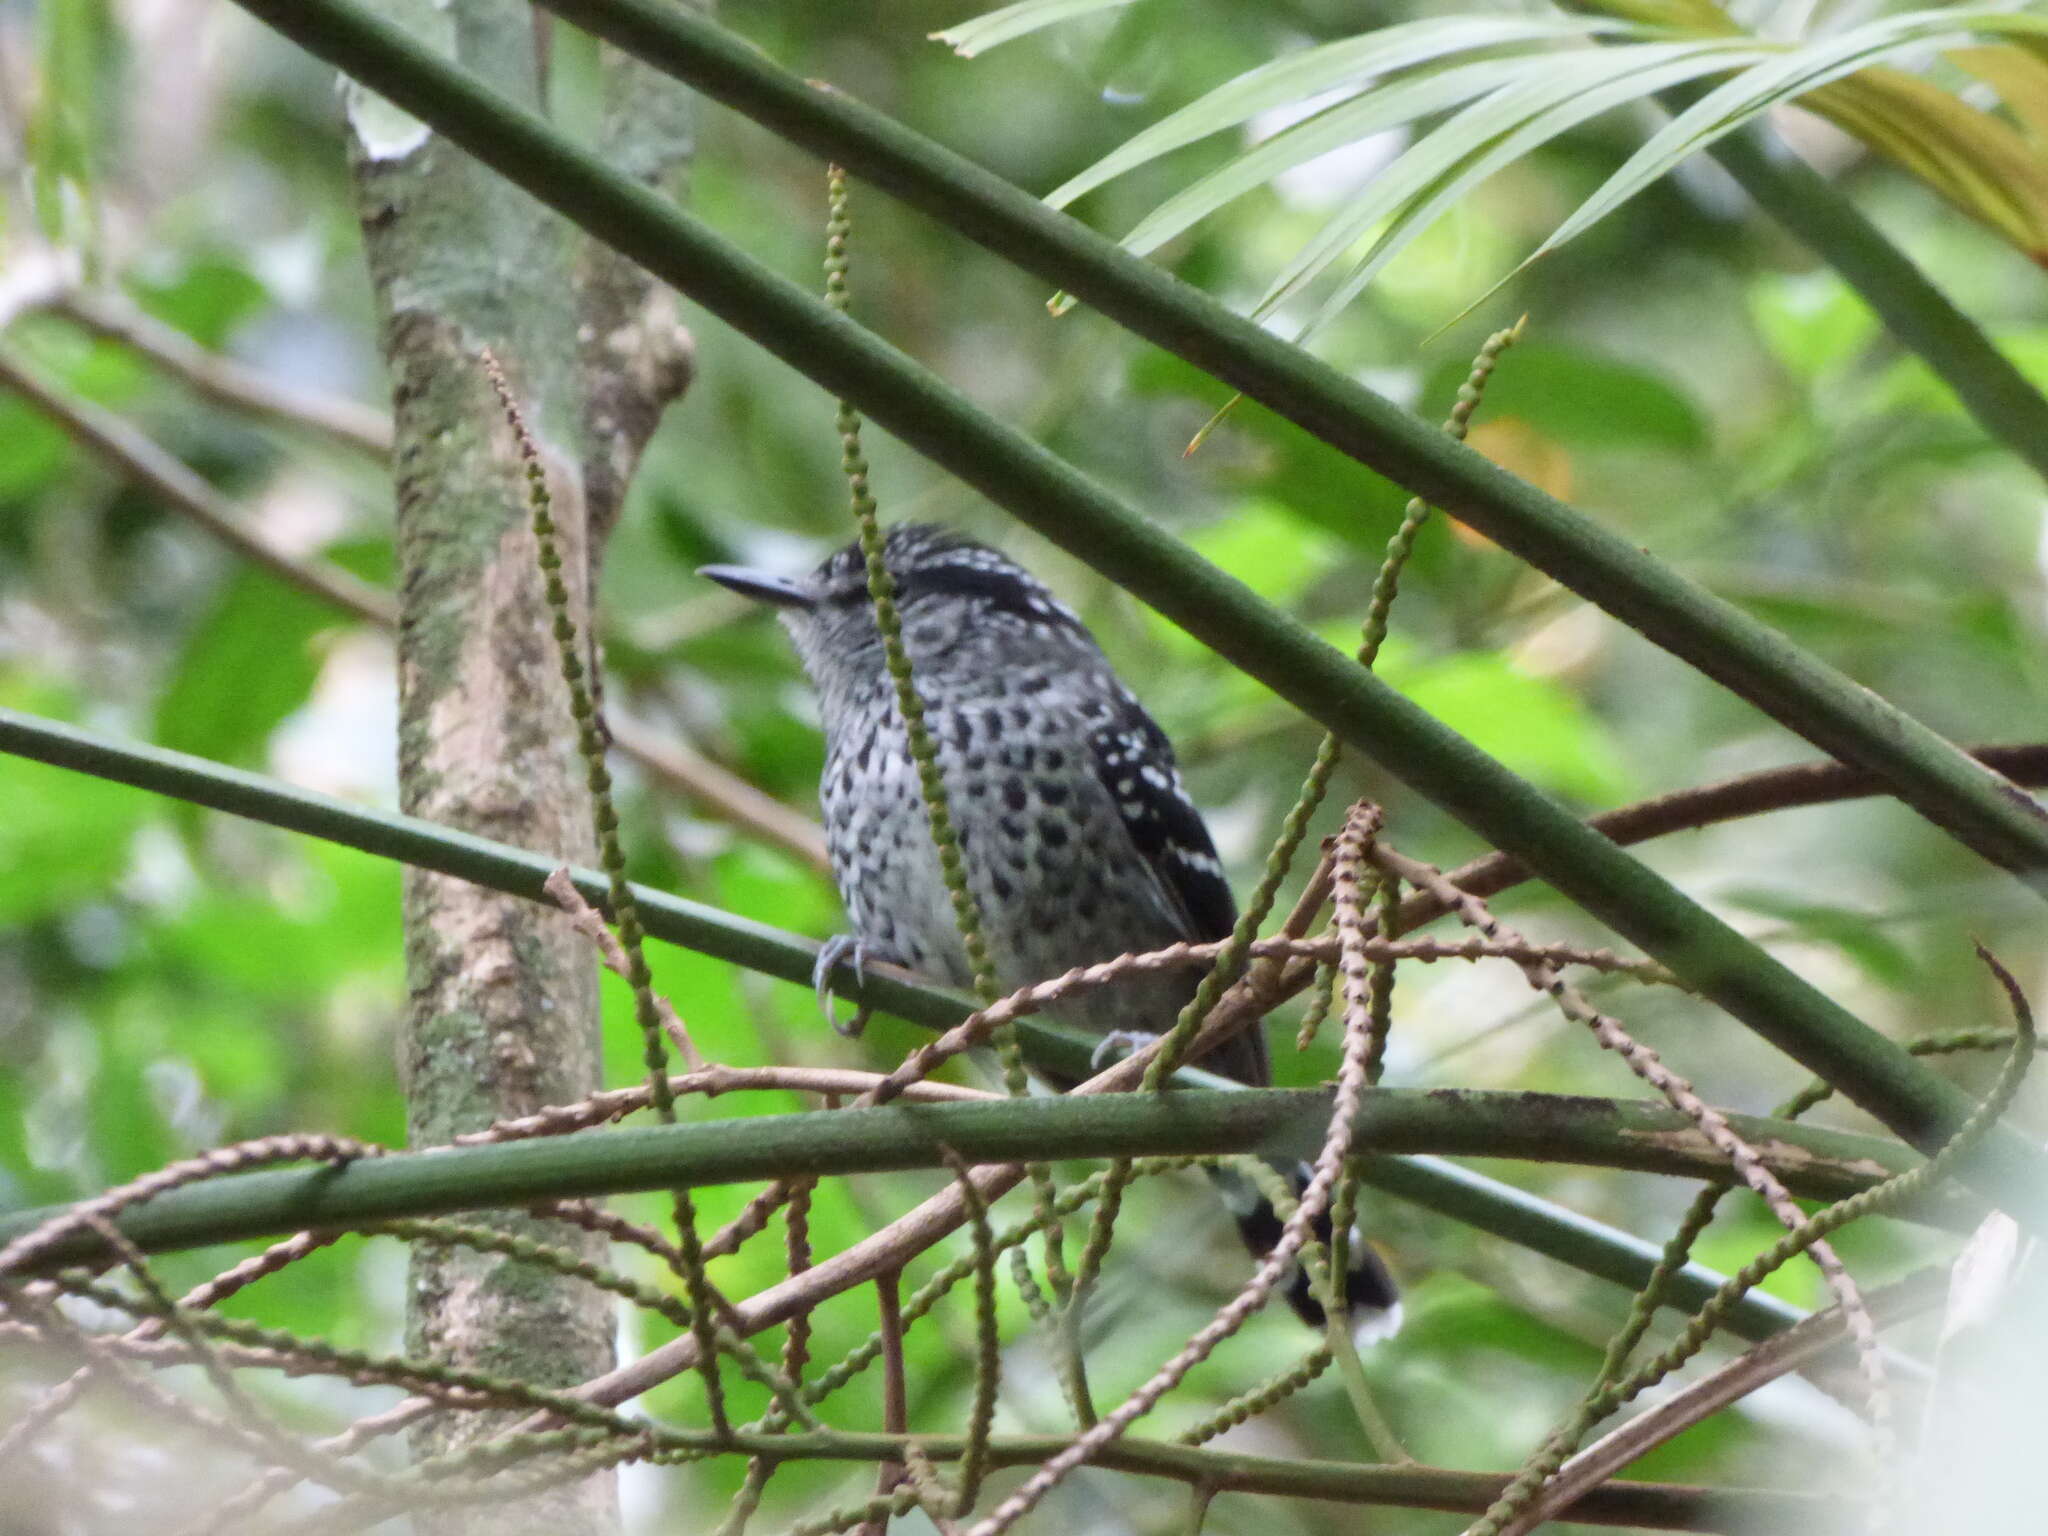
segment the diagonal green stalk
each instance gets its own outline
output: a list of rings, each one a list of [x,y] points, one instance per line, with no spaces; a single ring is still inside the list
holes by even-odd
[[[251,13],[342,67],[627,255],[688,293],[1161,612],[1506,851],[1916,1145],[1933,1149],[1969,1114],[1969,1098],[1525,782],[1136,514],[1022,433],[994,420],[918,365],[751,260],[707,228],[348,0],[238,0]],[[1070,244],[1081,253],[1068,286],[1097,303],[1131,291],[1148,295],[1158,335],[1230,381],[1296,415],[1622,617],[1844,759],[1866,766],[1905,800],[2006,867],[2048,879],[2048,819],[2011,785],[1746,615],[1686,582],[1645,554],[1162,274],[1097,247],[1096,238],[995,182],[1031,212],[1001,225],[1021,264]],[[2004,1126],[1974,1156],[1966,1176],[2032,1226],[2040,1223],[2048,1158]],[[713,31],[728,66],[755,71],[766,62]],[[795,93],[844,112],[844,98],[792,82]],[[981,217],[985,188],[955,211],[962,225]],[[648,11],[657,28],[684,13]]]
[[[299,833],[536,901],[550,902],[542,886],[560,860],[404,814],[358,805],[174,750],[118,740],[72,725],[0,707],[0,751],[126,784]],[[819,949],[817,942],[649,887],[633,885],[632,897],[650,936],[789,981],[808,984]],[[906,1020],[940,1030],[958,1024],[971,1010],[972,1003],[942,988],[902,981],[871,970],[853,995]],[[601,870],[571,869],[576,889],[595,906],[609,902],[609,880]],[[1085,1067],[1085,1047],[1074,1058]]]
[[[1246,949],[1267,918],[1341,756],[1342,742],[1335,733],[1324,736],[1308,773],[1268,855],[1261,879],[1231,934],[1230,943],[1176,1023],[1147,1072],[1146,1086],[1153,1089],[1180,1063],[1187,1045],[1229,985],[1242,973]],[[1430,510],[1428,502],[1416,497],[1407,504],[1402,522],[1390,539],[1374,582],[1356,654],[1360,667],[1371,669],[1384,642],[1399,579]],[[1442,431],[1461,442],[1501,354],[1521,336],[1522,322],[1491,335],[1481,348]]]
[[[1657,562],[1643,550],[1431,429],[1382,397],[965,159],[832,89],[800,79],[707,18],[652,0],[545,0],[549,8],[796,142],[834,160],[1232,386],[1471,525],[1840,758],[1882,773],[1909,804],[1991,860],[2048,893],[2048,819],[1940,737],[1756,620]],[[2000,366],[1994,349],[1958,314],[1923,335],[1929,345],[1961,350],[1954,367],[1987,374]],[[347,0],[300,0],[295,10],[324,12],[315,27],[288,27],[305,42],[314,32],[346,68],[326,19]],[[2031,412],[2011,428],[2037,445],[2048,406],[2035,397]],[[927,443],[870,402],[869,415],[922,449]],[[1122,569],[1099,567],[1149,600],[1136,563]],[[239,0],[278,26],[281,0]],[[1093,563],[1081,544],[1051,535]]]
[[[1717,141],[1707,151],[1767,213],[1817,254],[1871,307],[1894,338],[1926,363],[1988,434],[2048,479],[2048,400],[1992,341],[1842,193],[1760,124]],[[1671,93],[1672,104],[1681,109],[1690,101],[1685,93]]]
[[[1145,1074],[1144,1089],[1156,1092],[1185,1058],[1192,1041],[1224,994],[1244,973],[1248,949],[1266,920],[1342,754],[1338,736],[1326,733],[1302,785],[1267,856],[1259,883],[1235,922],[1226,945],[1168,1031]],[[1384,638],[1399,576],[1430,509],[1419,497],[1409,503],[1375,580],[1357,656],[1361,667],[1371,668]],[[1068,1329],[1076,1327],[1075,1317],[1108,1252],[1129,1171],[1124,1164],[1112,1164],[1077,1265],[1076,1301],[1069,1309]],[[1444,430],[1461,440],[1499,354],[1519,336],[1521,325],[1488,338]],[[1347,1176],[1336,1204],[1348,1207],[1353,1184]],[[1325,991],[1311,1022],[1318,1024],[1330,994]],[[1377,1080],[1377,1059],[1385,1044],[1383,1035],[1375,1045],[1373,1079]],[[1342,1264],[1341,1228],[1333,1261]],[[1313,1038],[1311,1023],[1304,1022],[1304,1038]]]

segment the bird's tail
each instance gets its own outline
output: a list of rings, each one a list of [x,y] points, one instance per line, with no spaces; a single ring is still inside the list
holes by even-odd
[[[1341,1279],[1344,1302],[1354,1340],[1361,1346],[1386,1338],[1398,1330],[1402,1315],[1398,1287],[1382,1259],[1354,1225],[1347,1244],[1347,1271]],[[1255,1259],[1263,1259],[1280,1240],[1283,1224],[1273,1205],[1245,1175],[1225,1165],[1212,1168],[1211,1175],[1235,1219],[1245,1245]],[[1311,1328],[1322,1329],[1327,1315],[1304,1266],[1297,1262],[1284,1282],[1287,1303]],[[1298,1198],[1306,1188],[1313,1172],[1306,1163],[1273,1164]],[[1327,1249],[1333,1232],[1327,1212],[1314,1222],[1313,1237]]]

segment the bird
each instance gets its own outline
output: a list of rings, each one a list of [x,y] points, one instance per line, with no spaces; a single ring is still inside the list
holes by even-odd
[[[896,522],[881,537],[904,641],[995,979],[1008,991],[1126,953],[1227,938],[1238,913],[1206,822],[1187,793],[1168,737],[1120,679],[1079,617],[1023,567],[992,547],[935,524]],[[975,981],[940,868],[873,606],[863,548],[856,540],[800,576],[729,565],[704,566],[699,574],[775,610],[817,695],[827,748],[820,792],[831,870],[853,927],[820,956],[819,987],[840,959],[889,961],[946,985],[967,988]],[[1196,991],[1197,972],[1139,974],[1073,996],[1050,1010],[1059,1021],[1108,1040],[1164,1034]],[[1399,1289],[1375,1249],[1354,1234],[1342,1287],[1354,1339],[1372,1343],[1400,1326]],[[1270,1253],[1283,1227],[1274,1207],[1243,1174],[1219,1167],[1213,1175],[1254,1258]],[[1252,1087],[1272,1082],[1264,1034],[1252,1028],[1212,1051],[1199,1065]],[[1284,1293],[1304,1322],[1321,1329],[1325,1311],[1298,1265]],[[1307,1185],[1306,1165],[1275,1163],[1297,1194]]]

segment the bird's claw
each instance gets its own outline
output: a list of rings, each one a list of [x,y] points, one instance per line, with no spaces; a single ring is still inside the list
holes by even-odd
[[[836,1015],[833,1004],[832,972],[850,959],[854,983],[858,987],[863,981],[868,952],[865,942],[856,935],[840,933],[828,940],[821,948],[813,967],[812,979],[822,1014],[835,1031],[848,1038],[860,1036],[868,1021],[871,1012],[865,1004],[857,1005],[855,1013],[843,1023]]]
[[[1091,1055],[1091,1066],[1099,1072],[1110,1058],[1127,1056],[1154,1043],[1161,1036],[1154,1032],[1135,1030],[1116,1030],[1104,1035],[1099,1041]]]

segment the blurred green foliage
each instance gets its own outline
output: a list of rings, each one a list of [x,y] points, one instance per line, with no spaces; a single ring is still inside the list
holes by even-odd
[[[1658,185],[1438,337],[1433,335],[1627,155],[1641,128],[1610,116],[1504,170],[1410,248],[1320,343],[1335,363],[1439,418],[1478,338],[1526,311],[1532,334],[1496,377],[1474,440],[1942,729],[1974,741],[2043,734],[2041,487],[1880,331],[1857,299],[1702,169]],[[404,1125],[390,1042],[404,996],[394,868],[0,757],[0,1202],[71,1199],[219,1141],[295,1128],[395,1141]],[[0,58],[38,80],[36,209],[10,207],[3,249],[23,267],[60,236],[155,317],[292,385],[378,401],[383,394],[330,79],[223,7],[175,46],[119,8],[0,9]],[[380,802],[392,800],[389,646],[231,558],[9,397],[0,406],[0,700]],[[875,193],[856,194],[855,314],[1344,644],[1405,494],[1248,403],[1183,453],[1229,392],[1080,311],[1052,320],[1037,285]],[[698,382],[659,434],[612,548],[603,596],[614,696],[791,804],[813,808],[820,753],[812,707],[779,633],[691,570],[714,557],[796,568],[850,536],[826,397],[692,311]],[[1533,780],[1585,810],[1805,755],[1780,729],[1497,550],[1436,521],[1409,569],[1381,670],[1407,693]],[[1281,48],[1426,9],[1364,0],[1134,9],[1132,22],[1052,31],[969,64],[923,39],[972,8],[923,0],[738,0],[721,13],[794,71],[832,81],[1034,189],[1051,188],[1166,111]],[[1650,857],[1895,1033],[2001,1021],[1967,939],[1981,935],[2025,981],[2048,971],[2038,923],[2010,886],[1895,806],[1859,803],[1685,835]],[[1512,1466],[1588,1379],[1624,1299],[1612,1288],[1385,1200],[1368,1214],[1412,1288],[1410,1328],[1370,1360],[1392,1415],[1427,1461]],[[1072,599],[1170,733],[1242,887],[1300,780],[1319,733],[1210,655],[887,440],[869,435],[885,512],[951,522],[1012,549]],[[7,339],[46,379],[133,419],[298,548],[389,579],[389,495],[378,471],[315,439],[235,418],[54,314],[20,314]],[[1627,1093],[1634,1080],[1532,1000],[1511,970],[1403,971],[1390,1080]],[[1097,1395],[1135,1387],[1237,1281],[1243,1261],[1223,1226],[1172,1182],[1135,1190],[1105,1291]],[[2048,297],[2037,268],[1807,121],[1788,125],[1880,223],[2048,387]],[[751,917],[823,936],[841,922],[830,888],[807,868],[629,780],[626,816],[635,876]],[[815,280],[824,214],[821,168],[748,124],[708,110],[688,196],[699,213],[792,278]],[[856,1045],[823,1031],[810,996],[684,952],[656,953],[656,976],[714,1060],[893,1062],[917,1035],[883,1019]],[[1638,1468],[1641,1476],[1785,1482],[1857,1440],[1811,1390],[1790,1388],[1689,1433]],[[262,1322],[385,1349],[400,1343],[397,1245],[353,1238],[232,1304]],[[1356,170],[1335,162],[1231,206],[1162,253],[1188,279],[1243,304]],[[1716,1102],[1761,1111],[1797,1085],[1782,1059],[1687,1000],[1600,991]],[[1488,1169],[1659,1241],[1687,1194],[1654,1181],[1544,1166]],[[1159,1417],[1182,1428],[1307,1346],[1277,1312],[1224,1346]],[[946,1313],[913,1336],[913,1424],[955,1426],[970,1390],[965,1317]],[[1356,1430],[1329,1380],[1237,1440],[1284,1454],[1357,1456]],[[936,1179],[856,1177],[820,1189],[813,1229],[821,1252],[849,1244]],[[1413,794],[1347,762],[1332,798],[1380,797],[1402,846],[1445,864],[1478,850]],[[1178,1529],[1180,1491],[1088,1476],[1067,1507],[1091,1531]],[[733,1492],[736,1466],[632,1476],[635,1528],[670,1528]],[[1222,1497],[1210,1532],[1365,1529],[1343,1508]],[[1032,1341],[1016,1345],[1004,1427],[1053,1429],[1059,1400]],[[1186,173],[1180,161],[1125,177],[1083,208],[1120,231]],[[1733,1268],[1775,1235],[1763,1214],[1734,1200],[1699,1257]],[[770,1514],[853,1494],[852,1472],[826,1463],[777,1475]],[[1927,1238],[1887,1226],[1848,1245],[1862,1273],[1883,1279],[1930,1252]],[[1505,905],[1526,930],[1600,941],[1563,903],[1526,889]],[[828,1360],[868,1334],[871,1295],[826,1306],[814,1352]],[[606,980],[610,1081],[639,1076],[628,999]],[[294,1411],[334,1421],[391,1397],[305,1383]],[[773,1237],[713,1269],[739,1295],[779,1274]],[[685,1106],[699,1116],[775,1113],[798,1101],[768,1094]],[[1283,1080],[1327,1074],[1332,1044],[1297,1058],[1275,1034]],[[1455,1530],[1454,1518],[1386,1512],[1372,1531]],[[696,1415],[694,1378],[655,1393],[654,1410]],[[733,1216],[748,1190],[703,1195],[707,1222]],[[624,1325],[633,1345],[658,1343],[670,1325],[641,1316]],[[173,1282],[217,1268],[212,1254],[165,1265]],[[1200,169],[1230,146],[1194,146],[1180,159]],[[1773,1282],[1815,1302],[1810,1271]],[[93,111],[57,107],[85,79]],[[1008,1336],[1027,1333],[1006,1287]]]

